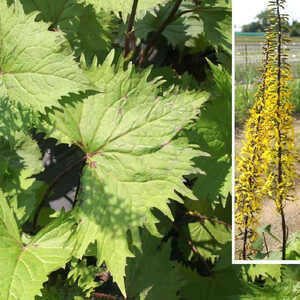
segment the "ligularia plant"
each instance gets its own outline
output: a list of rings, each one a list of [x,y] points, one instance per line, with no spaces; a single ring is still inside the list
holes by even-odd
[[[256,100],[250,112],[250,116],[246,125],[246,140],[241,150],[240,157],[237,158],[239,176],[236,185],[236,199],[235,204],[236,208],[235,221],[238,227],[243,233],[243,259],[246,259],[247,247],[249,249],[256,236],[255,232],[258,225],[262,207],[262,198],[264,194],[264,181],[263,174],[265,174],[267,168],[266,163],[262,163],[264,153],[267,147],[267,142],[266,133],[264,125],[265,91],[266,87],[266,73],[269,67],[269,58],[270,44],[267,38],[264,49],[265,56],[264,67],[260,83],[255,96]],[[247,243],[249,233],[251,237],[250,241]]]
[[[287,229],[284,212],[285,201],[295,200],[294,194],[295,186],[295,168],[296,154],[294,146],[294,133],[292,113],[294,108],[290,100],[290,89],[287,82],[291,79],[287,56],[286,44],[288,40],[284,37],[284,25],[287,21],[287,16],[279,13],[285,1],[281,0],[270,1],[270,23],[266,38],[264,69],[261,82],[256,97],[256,102],[250,113],[250,117],[247,123],[246,137],[247,141],[242,149],[238,164],[238,177],[236,187],[236,222],[238,227],[243,233],[243,259],[247,258],[246,250],[251,248],[252,243],[256,237],[256,232],[262,207],[262,201],[268,197],[275,201],[277,212],[281,215],[282,231],[282,259],[286,258]],[[251,240],[246,243],[249,235]]]
[[[0,0],[0,300],[34,300],[59,299],[78,300],[99,299],[166,300],[193,299],[206,289],[207,273],[218,284],[224,284],[224,260],[229,256],[231,233],[230,216],[227,212],[231,205],[231,1],[136,0],[124,1],[69,0]],[[225,269],[238,279],[239,270],[233,270],[226,264]],[[213,289],[211,299],[218,298],[219,289]],[[235,294],[234,287],[226,292],[228,297]],[[221,170],[216,178],[215,169]]]

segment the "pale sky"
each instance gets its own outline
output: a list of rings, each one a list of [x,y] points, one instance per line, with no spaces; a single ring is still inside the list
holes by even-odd
[[[267,8],[268,0],[233,0],[233,24],[236,31],[240,30],[242,25],[248,24],[255,21],[255,16],[259,14],[259,13]],[[285,9],[284,13],[288,13],[290,17],[290,21],[295,20],[300,21],[300,0],[286,0]]]

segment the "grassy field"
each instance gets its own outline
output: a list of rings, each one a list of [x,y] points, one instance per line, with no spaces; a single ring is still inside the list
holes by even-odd
[[[249,109],[253,106],[255,94],[257,88],[257,84],[252,82],[247,83],[249,84],[235,84],[235,123],[236,127],[241,127],[249,117]],[[296,79],[291,82],[290,86],[292,90],[292,94],[290,101],[295,104],[295,114],[300,115],[300,79]]]

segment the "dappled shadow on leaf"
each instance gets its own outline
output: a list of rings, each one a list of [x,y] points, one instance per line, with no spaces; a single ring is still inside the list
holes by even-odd
[[[231,28],[230,23],[231,25],[231,12],[227,12],[227,11],[212,7],[206,9],[202,12],[200,11],[199,15],[203,22],[203,30],[206,34],[207,39],[214,45],[219,45],[223,47],[228,51],[231,51],[231,34],[224,35],[224,32],[228,32],[228,28]]]
[[[208,260],[213,262],[219,257],[220,251],[224,246],[227,242],[231,241],[231,232],[225,225],[203,219],[197,222],[193,222],[184,227],[180,228],[179,242],[179,246],[187,261],[191,254],[195,258],[201,259],[199,261]],[[201,269],[197,271],[202,272]]]
[[[85,5],[76,0],[61,1],[57,0],[36,1],[30,0],[21,0],[25,13],[28,14],[34,11],[41,12],[36,16],[36,21],[42,21],[50,23],[49,30],[54,31],[63,31],[74,53],[78,60],[82,52],[83,53],[88,64],[90,64],[94,56],[97,56],[99,62],[102,62],[111,49],[116,23],[116,19],[112,14],[101,11],[97,14],[92,5]],[[65,49],[67,50],[68,46],[64,45]],[[8,1],[10,5],[13,1]]]
[[[193,190],[196,196],[200,199],[204,199],[208,200],[212,204],[216,204],[213,202],[219,202],[219,197],[227,198],[227,192],[225,195],[223,189],[226,184],[226,178],[231,171],[231,160],[222,160],[217,157],[203,157],[200,159],[194,159],[197,166],[207,174],[205,175],[199,175],[193,187]]]
[[[173,224],[171,220],[171,219],[158,209],[156,208],[152,208],[151,211],[152,215],[157,219],[157,222],[155,224],[155,228],[161,235],[166,237],[171,229]]]
[[[143,18],[138,20],[135,25],[136,31],[136,36],[146,41],[152,38],[151,34],[158,31],[158,30],[165,20],[167,15],[169,16],[174,6],[173,2],[169,2],[165,5],[159,5],[158,8],[151,12],[147,12]],[[184,22],[184,18],[180,17],[171,21],[161,34],[163,36],[167,39],[168,43],[175,47],[182,49],[187,39],[186,30],[187,32],[187,26]],[[156,43],[155,47],[159,47],[158,43]]]
[[[182,283],[178,272],[176,272],[178,265],[175,261],[170,261],[170,256],[171,250],[170,243],[165,243],[161,244],[161,239],[158,238],[152,235],[146,228],[140,229],[141,245],[139,249],[137,247],[131,246],[131,251],[135,254],[135,258],[127,258],[126,277],[125,282],[128,300],[140,299],[141,296],[146,300],[150,300],[154,299],[158,300],[171,299],[176,299],[177,292]]]
[[[34,123],[34,114],[28,109],[24,108],[20,105],[14,106],[6,99],[0,99],[0,113],[1,117],[0,126],[0,187],[7,195],[11,206],[13,207],[18,223],[22,225],[33,213],[42,197],[45,190],[45,185],[41,182],[35,180],[32,176],[41,172],[43,169],[40,150],[36,142],[31,138],[30,128]]]
[[[13,105],[8,98],[0,98],[0,113],[1,117],[0,130],[0,135],[6,138],[11,145],[16,143],[16,132],[21,131],[26,131],[29,135],[30,126],[34,124],[35,117],[31,109],[22,107],[20,104]]]
[[[48,113],[55,114],[56,111],[61,111],[59,112],[64,113],[64,108],[73,107],[71,108],[76,108],[76,104],[77,106],[80,102],[81,103],[90,96],[96,95],[98,92],[94,90],[87,90],[87,91],[76,93],[78,94],[71,93],[67,96],[62,96],[59,100],[59,104],[62,106],[52,107],[46,107],[46,112]]]
[[[206,223],[203,223],[201,224],[203,229],[206,233],[208,237],[208,239],[206,240],[201,240],[194,242],[194,246],[198,247],[197,248],[209,251],[211,251],[213,255],[218,253],[218,251],[215,252],[215,249],[221,248],[222,244],[222,243],[219,242],[215,236],[215,234],[204,224]],[[215,226],[214,224],[213,226]]]
[[[81,190],[79,196],[80,206],[80,210],[89,220],[98,225],[100,231],[105,233],[106,237],[121,238],[126,239],[126,233],[128,229],[144,223],[147,219],[146,215],[142,215],[132,209],[130,205],[130,199],[125,199],[120,195],[108,193],[105,186],[97,176],[90,166],[86,166],[83,171],[83,175],[81,183]]]
[[[160,76],[162,76],[165,81],[161,86],[160,88],[164,91],[166,91],[173,85],[179,86],[183,91],[188,90],[199,90],[199,85],[195,78],[187,73],[186,71],[183,75],[178,74],[175,70],[168,66],[168,67],[157,68],[153,68],[150,73],[148,79],[148,81],[154,80],[156,78]]]
[[[205,5],[214,7],[215,6],[220,6],[222,5],[218,3],[223,3],[219,1],[221,0],[206,0],[205,3]],[[231,0],[223,0],[224,4],[229,5],[231,4]]]

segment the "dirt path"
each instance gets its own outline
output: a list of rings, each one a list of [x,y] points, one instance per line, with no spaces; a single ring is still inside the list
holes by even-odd
[[[286,222],[288,227],[289,237],[291,237],[293,233],[300,230],[300,117],[295,119],[294,125],[295,129],[295,141],[299,157],[296,167],[298,177],[296,181],[296,194],[297,200],[293,202],[287,202],[285,209]],[[281,223],[281,216],[276,212],[275,205],[274,201],[268,200],[269,199],[263,201],[263,213],[261,217],[260,226],[265,226],[272,223],[271,232],[281,240],[282,236]],[[281,247],[280,243],[275,240],[267,235],[266,235],[266,241],[269,251],[278,251]],[[242,145],[242,141],[244,137],[243,131],[236,131],[235,146],[235,150],[236,156],[240,150]],[[236,250],[241,246],[241,242],[237,241],[236,244]],[[236,259],[242,259],[238,257],[236,253]]]

